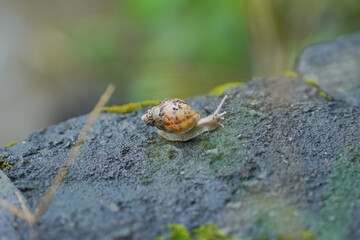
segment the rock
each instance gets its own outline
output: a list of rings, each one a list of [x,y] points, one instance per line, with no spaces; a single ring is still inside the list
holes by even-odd
[[[19,220],[15,220],[12,214],[8,211],[1,207],[0,208],[0,240],[10,240],[24,239],[25,235],[27,239],[29,235],[28,225]],[[20,204],[15,194],[15,190],[19,192],[15,186],[11,182],[4,173],[0,169],[0,198],[20,208]],[[19,228],[22,230],[18,231],[18,229]]]
[[[354,35],[323,43],[312,45],[306,48],[299,58],[296,67],[297,71],[304,77],[317,83],[320,88],[336,100],[341,100],[356,105],[360,105],[360,33]]]
[[[162,226],[172,223],[184,224],[190,231],[205,223],[213,223],[230,236],[255,239],[322,239],[360,239],[360,203],[358,199],[360,195],[360,108],[341,101],[331,101],[321,95],[318,88],[297,78],[279,76],[267,79],[256,78],[244,86],[228,88],[226,92],[229,96],[223,110],[228,112],[223,123],[225,127],[206,133],[187,142],[169,142],[156,135],[154,128],[147,127],[140,119],[147,109],[141,109],[125,115],[105,113],[101,114],[86,140],[81,151],[46,212],[40,220],[38,228],[40,239],[152,239],[159,236],[166,237],[169,231]],[[3,169],[6,174],[27,199],[33,210],[36,206],[67,156],[87,118],[87,114],[41,130],[35,131],[24,141],[11,147],[0,150],[0,154],[7,153],[6,161],[15,167]],[[203,96],[187,100],[203,117],[208,114],[206,109],[214,110],[223,96]],[[25,234],[20,228],[18,234]]]

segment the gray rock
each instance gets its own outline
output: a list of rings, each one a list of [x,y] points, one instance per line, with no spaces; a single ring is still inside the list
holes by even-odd
[[[360,105],[360,33],[350,36],[341,38],[337,40],[317,44],[307,47],[298,59],[296,70],[305,78],[315,81],[322,90],[337,100],[341,100],[356,105]]]
[[[229,88],[226,93],[230,96],[224,107],[227,114],[223,123],[225,127],[202,135],[187,142],[168,142],[155,134],[155,129],[146,126],[140,119],[146,108],[124,115],[102,113],[85,142],[79,155],[44,216],[40,219],[39,232],[40,239],[152,239],[158,236],[167,237],[168,229],[162,226],[171,223],[181,223],[191,230],[205,223],[214,223],[230,236],[257,239],[309,239],[360,239],[360,230],[358,226],[360,219],[360,108],[341,101],[330,101],[319,94],[319,89],[299,79],[281,76],[267,79],[256,78],[244,86]],[[82,116],[47,128],[35,131],[22,143],[0,150],[0,155],[7,153],[5,160],[15,167],[3,170],[27,199],[33,210],[36,206],[67,156],[88,116]],[[187,100],[202,116],[209,114],[209,109],[214,110],[223,96],[203,96]],[[18,229],[19,234],[24,234],[24,230]]]
[[[29,231],[28,226],[22,222],[14,218],[12,214],[8,211],[1,207],[0,208],[0,240],[16,240],[24,238],[25,236],[28,237]],[[17,189],[4,173],[0,169],[0,198],[20,208],[20,204],[15,194],[15,190],[19,192]],[[20,232],[17,228],[21,228]]]

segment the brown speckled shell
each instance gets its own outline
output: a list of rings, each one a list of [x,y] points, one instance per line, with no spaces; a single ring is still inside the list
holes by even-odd
[[[194,110],[189,104],[184,101],[180,99],[173,98],[171,99],[166,99],[157,106],[152,109],[152,117],[154,121],[154,126],[160,129],[170,133],[176,133],[178,134],[186,132],[193,128],[196,125],[200,118],[200,115],[194,111]]]

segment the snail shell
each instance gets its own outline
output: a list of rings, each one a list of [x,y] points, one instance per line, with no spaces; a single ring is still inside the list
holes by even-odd
[[[218,107],[212,114],[200,119],[200,115],[194,111],[190,105],[183,100],[174,98],[172,99],[166,99],[157,106],[150,109],[142,116],[142,120],[146,122],[149,125],[158,127],[157,134],[170,141],[187,141],[206,132],[212,131],[220,126],[225,127],[220,123],[226,113],[226,112],[220,113],[222,107],[229,96],[225,95]]]
[[[154,126],[166,132],[171,133],[179,134],[184,133],[190,130],[195,127],[201,116],[186,102],[180,99],[173,98],[163,100],[159,105],[149,109],[146,113],[141,119],[149,125]]]

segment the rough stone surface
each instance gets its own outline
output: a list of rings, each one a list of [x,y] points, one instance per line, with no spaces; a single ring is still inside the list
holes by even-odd
[[[19,226],[15,223],[13,215],[8,211],[0,207],[0,240],[9,240],[7,239],[18,240],[29,236],[29,230],[27,225],[23,224]],[[20,204],[15,194],[16,190],[18,193],[19,191],[2,171],[0,171],[0,199],[7,201],[20,208]],[[21,227],[20,231],[16,230]]]
[[[299,58],[297,64],[297,71],[306,78],[315,81],[321,89],[337,100],[341,100],[356,105],[360,105],[360,33],[351,36],[343,37],[334,41],[312,45],[306,48]]]
[[[102,113],[85,142],[81,152],[44,216],[40,219],[39,232],[40,239],[152,239],[158,236],[166,237],[169,230],[162,225],[172,223],[181,223],[191,230],[205,223],[214,223],[230,236],[254,239],[310,239],[310,235],[317,239],[360,239],[360,176],[360,108],[343,101],[329,100],[319,95],[319,89],[297,78],[280,76],[268,79],[254,79],[246,85],[227,89],[229,98],[224,107],[227,114],[223,123],[225,127],[202,135],[187,142],[168,142],[155,134],[155,129],[146,126],[140,119],[147,109],[142,109],[126,115]],[[88,116],[82,116],[47,128],[35,131],[24,141],[11,147],[0,150],[0,156],[15,167],[3,170],[23,194],[33,210],[67,156]],[[212,112],[223,96],[203,96],[187,100],[202,117]],[[24,230],[18,229],[20,236],[24,234]]]

